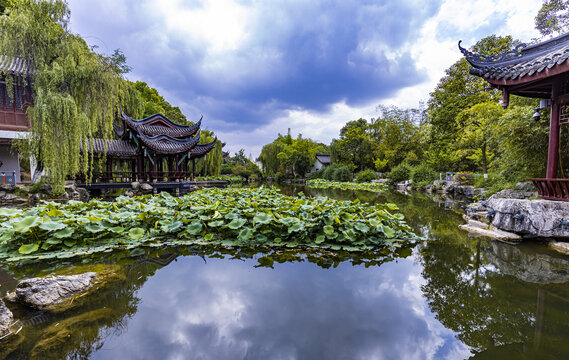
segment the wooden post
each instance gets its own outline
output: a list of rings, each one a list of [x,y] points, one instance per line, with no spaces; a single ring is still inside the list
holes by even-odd
[[[192,179],[190,180],[195,181],[195,158],[193,158],[192,161]]]
[[[560,81],[556,81],[552,86],[552,101],[550,119],[549,141],[547,169],[546,174],[546,178],[551,179],[557,178],[558,151],[559,147],[559,131],[560,103],[559,98],[561,87]]]

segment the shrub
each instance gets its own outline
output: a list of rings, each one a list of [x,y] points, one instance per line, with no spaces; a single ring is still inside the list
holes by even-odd
[[[421,164],[413,169],[412,174],[413,188],[418,189],[422,189],[424,188],[438,178],[438,174],[431,168],[425,164]]]
[[[372,180],[377,179],[376,173],[372,170],[370,169],[366,169],[356,174],[355,178],[356,182],[360,183],[365,182],[369,182]]]
[[[474,185],[474,174],[471,172],[457,172],[454,177],[454,181],[461,185]]]
[[[347,182],[351,181],[352,179],[352,173],[348,167],[343,165],[337,168],[334,174],[334,181]]]
[[[307,175],[307,179],[319,179],[323,178],[324,173],[324,169],[319,169]]]
[[[332,164],[324,168],[323,173],[323,178],[327,180],[331,181],[335,180],[335,175],[337,168],[338,170],[338,165],[336,164]]]
[[[515,183],[509,182],[503,174],[499,173],[489,173],[487,180],[482,176],[476,179],[474,184],[476,187],[483,188],[487,191],[486,195],[489,196],[498,192],[505,189],[511,188],[515,188]]]
[[[411,167],[407,164],[405,163],[401,163],[392,169],[389,175],[389,181],[392,185],[403,181],[411,179],[412,171]]]

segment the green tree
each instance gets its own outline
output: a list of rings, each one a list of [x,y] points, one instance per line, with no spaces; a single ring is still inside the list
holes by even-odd
[[[215,148],[208,153],[196,163],[196,174],[199,174],[201,176],[215,176],[220,175],[223,161],[222,144],[220,140],[216,140]],[[215,135],[212,131],[206,130],[201,130],[200,135],[200,144],[205,144],[210,143],[216,139]]]
[[[445,75],[439,82],[431,94],[428,103],[427,116],[429,132],[429,147],[425,157],[435,170],[444,171],[451,169],[460,170],[472,170],[476,164],[465,153],[455,154],[453,146],[464,125],[458,115],[463,111],[477,104],[488,102],[498,102],[500,95],[497,90],[486,91],[488,84],[481,78],[469,74],[470,64],[463,58],[446,70]],[[473,46],[471,51],[482,54],[489,55],[499,54],[509,50],[520,43],[509,36],[501,37],[493,35],[482,39]]]
[[[569,22],[569,0],[546,0],[543,4],[535,18],[535,25],[537,30],[544,36],[565,31]]]
[[[457,149],[466,152],[466,158],[474,161],[477,165],[482,167],[484,177],[487,177],[489,163],[495,156],[494,150],[495,146],[491,146],[490,141],[496,131],[499,120],[503,113],[500,104],[493,102],[484,102],[473,106],[462,111],[457,118],[462,125],[462,130],[458,138]]]
[[[29,140],[20,144],[22,152],[34,156],[46,169],[56,191],[62,191],[64,180],[69,176],[74,176],[80,171],[88,172],[92,165],[92,158],[86,150],[81,156],[81,144],[94,137],[110,138],[113,130],[112,124],[121,102],[128,112],[136,116],[141,113],[141,101],[120,75],[125,71],[124,58],[119,51],[108,57],[91,51],[83,39],[70,33],[67,28],[70,13],[65,0],[42,1],[38,0],[11,0],[6,9],[7,16],[0,16],[0,54],[23,59],[33,71],[32,85],[34,104],[26,110],[32,124]],[[14,81],[19,79],[7,78],[7,83]]]
[[[362,170],[374,167],[374,160],[373,155],[374,149],[374,145],[367,131],[367,121],[363,119],[348,122],[341,130],[339,139],[334,139],[330,146],[331,162],[337,162],[348,166],[352,169]]]
[[[177,106],[175,108],[161,96],[156,89],[149,87],[146,82],[138,81],[135,83],[131,83],[141,94],[143,100],[144,112],[143,116],[146,117],[157,113],[161,113],[173,121],[179,124],[187,124],[189,123],[186,117]]]

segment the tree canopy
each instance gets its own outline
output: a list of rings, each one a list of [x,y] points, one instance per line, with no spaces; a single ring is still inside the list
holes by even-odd
[[[5,11],[8,16],[0,16],[0,53],[25,60],[33,73],[32,87],[34,104],[27,109],[27,114],[32,123],[29,140],[21,145],[21,150],[35,157],[39,163],[45,167],[55,188],[61,191],[65,179],[81,171],[88,173],[93,159],[86,150],[81,154],[81,145],[86,139],[95,137],[110,138],[112,131],[112,124],[121,102],[126,110],[135,116],[142,115],[142,103],[138,95],[123,79],[121,75],[127,69],[124,65],[124,56],[117,50],[112,56],[104,56],[91,50],[82,38],[69,32],[67,27],[70,13],[65,1],[14,0],[9,2]]]

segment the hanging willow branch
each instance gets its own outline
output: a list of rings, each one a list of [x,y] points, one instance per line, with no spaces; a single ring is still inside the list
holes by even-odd
[[[27,141],[19,145],[21,151],[34,157],[45,168],[55,190],[62,191],[66,177],[73,177],[79,173],[90,174],[93,164],[93,155],[81,150],[87,139],[96,137],[110,139],[112,132],[112,124],[121,103],[134,117],[142,113],[142,102],[136,90],[132,89],[120,75],[126,68],[123,55],[116,51],[114,56],[107,57],[91,51],[83,39],[68,32],[69,10],[65,1],[59,0],[42,1],[38,0],[12,0],[6,10],[7,16],[0,17],[0,53],[13,57],[22,58],[28,63],[33,75],[32,86],[34,105],[27,108],[27,114],[32,123],[31,134]],[[116,62],[119,57],[124,63]]]

